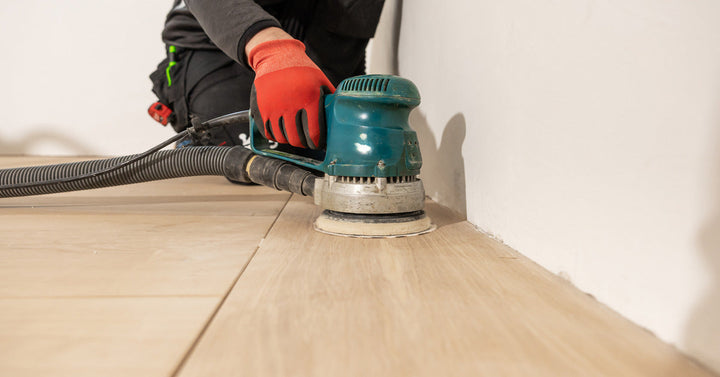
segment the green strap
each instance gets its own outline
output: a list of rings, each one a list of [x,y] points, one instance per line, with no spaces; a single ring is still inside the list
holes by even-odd
[[[169,45],[170,60],[168,65],[166,69],[166,74],[168,85],[169,88],[172,84],[172,81],[170,71],[171,73],[171,68],[177,64],[177,63],[174,59],[174,55],[176,52],[176,47],[172,45],[170,47]]]

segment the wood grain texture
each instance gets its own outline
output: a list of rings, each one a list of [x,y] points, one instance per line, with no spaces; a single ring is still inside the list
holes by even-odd
[[[153,297],[101,298],[26,299],[0,299],[0,376],[168,376],[195,339],[217,304],[217,299],[210,297],[183,297],[165,298]]]
[[[229,184],[223,177],[194,177],[92,190],[39,196],[0,199],[0,297],[65,297],[110,295],[131,296],[181,295],[223,295],[248,260],[286,202],[289,194],[261,187]],[[49,163],[70,159],[27,158],[2,158],[0,166],[36,163]]]
[[[318,211],[308,199],[293,197],[180,372],[180,376],[592,376],[706,376],[710,374],[646,332],[521,255],[476,231],[469,223],[459,222],[431,203],[427,210],[439,225],[437,232],[417,237],[381,240],[363,240],[330,236],[308,230]]]
[[[109,376],[167,376],[175,370],[251,257],[290,195],[262,187],[231,184],[221,177],[195,177],[76,192],[30,197],[0,199],[0,376]],[[0,167],[65,162],[78,158],[0,158]]]

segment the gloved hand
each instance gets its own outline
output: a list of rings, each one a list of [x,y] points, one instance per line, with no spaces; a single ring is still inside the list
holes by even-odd
[[[325,143],[326,127],[324,116],[324,103],[323,98],[325,94],[334,92],[335,88],[321,70],[305,53],[304,43],[294,39],[281,39],[261,43],[253,48],[248,55],[249,63],[256,74],[250,97],[251,113],[256,124],[267,139],[299,147],[322,149]]]

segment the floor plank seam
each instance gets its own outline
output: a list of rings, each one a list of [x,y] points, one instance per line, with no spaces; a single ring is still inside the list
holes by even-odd
[[[270,225],[255,249],[230,286],[198,334],[189,348],[176,367],[169,376],[175,377],[178,376],[198,345],[229,296],[247,268],[254,258],[261,246],[264,240],[270,232],[294,195],[293,193],[287,199],[273,221]]]

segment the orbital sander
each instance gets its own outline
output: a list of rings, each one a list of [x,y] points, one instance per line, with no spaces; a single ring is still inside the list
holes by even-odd
[[[327,234],[357,237],[393,237],[417,235],[432,231],[435,227],[423,210],[425,197],[423,185],[418,177],[422,162],[417,136],[408,123],[409,112],[420,103],[419,91],[412,82],[401,77],[384,75],[364,75],[343,80],[334,94],[327,95],[324,100],[327,127],[326,148],[322,151],[291,149],[284,151],[276,150],[254,125],[248,111],[229,114],[197,124],[141,154],[107,159],[41,166],[25,167],[0,170],[0,197],[27,196],[89,189],[189,176],[222,175],[234,182],[255,183],[312,197],[323,211],[314,224],[316,230]],[[188,137],[195,138],[208,129],[249,120],[251,124],[251,150],[244,147],[186,147],[173,150],[160,149]]]
[[[422,182],[418,177],[422,163],[416,132],[409,127],[408,120],[410,111],[420,104],[419,90],[411,81],[397,76],[381,75],[366,75],[346,79],[340,83],[335,93],[325,96],[325,117],[327,125],[325,156],[317,156],[313,151],[297,149],[292,153],[276,151],[251,119],[251,144],[253,152],[263,156],[280,159],[323,173],[323,177],[314,181],[314,202],[324,210],[314,224],[316,230],[330,234],[361,237],[383,237],[417,235],[431,231],[434,227],[424,211],[425,194]]]

